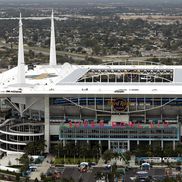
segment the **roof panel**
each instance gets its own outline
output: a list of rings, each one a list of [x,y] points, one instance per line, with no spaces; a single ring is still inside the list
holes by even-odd
[[[89,68],[79,68],[75,70],[70,74],[58,83],[58,85],[64,83],[72,83],[77,82],[77,80],[89,71]]]

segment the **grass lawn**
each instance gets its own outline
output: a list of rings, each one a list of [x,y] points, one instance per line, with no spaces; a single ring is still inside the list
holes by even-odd
[[[74,160],[73,156],[71,159],[71,157],[67,157],[67,159],[66,157],[64,162],[64,158],[54,158],[56,159],[52,162],[55,164],[80,164],[82,162],[93,162],[97,163],[98,161],[98,160],[91,158],[84,158],[86,159],[82,158],[75,158]]]

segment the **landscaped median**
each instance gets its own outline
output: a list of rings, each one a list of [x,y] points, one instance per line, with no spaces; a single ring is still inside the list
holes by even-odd
[[[52,164],[56,165],[61,164],[79,164],[83,161],[87,161],[89,164],[89,162],[93,162],[97,163],[98,161],[96,159],[90,158],[83,158],[85,159],[81,158],[74,158],[68,157],[64,159],[65,158],[60,158],[56,157],[52,163]]]

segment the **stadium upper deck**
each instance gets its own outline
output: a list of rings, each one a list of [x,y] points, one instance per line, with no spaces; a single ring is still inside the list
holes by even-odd
[[[12,95],[23,94],[27,95],[46,94],[52,95],[63,94],[121,94],[168,94],[177,95],[181,94],[182,86],[182,66],[174,66],[152,65],[83,65],[72,65],[68,63],[64,63],[66,64],[53,66],[47,65],[34,65],[33,68],[29,66],[25,66],[25,82],[21,83],[18,81],[17,74],[18,66],[12,69],[0,74],[0,95]]]

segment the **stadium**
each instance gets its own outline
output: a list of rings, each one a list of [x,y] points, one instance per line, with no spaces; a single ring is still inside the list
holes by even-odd
[[[176,146],[181,140],[182,98],[182,66],[169,66],[146,62],[136,61],[120,61],[108,62],[101,65],[76,65],[65,63],[62,65],[58,65],[56,59],[56,53],[54,23],[54,18],[52,12],[51,25],[50,60],[48,65],[25,65],[24,56],[22,21],[21,16],[19,22],[19,31],[18,62],[17,66],[0,74],[1,119],[0,130],[0,151],[8,153],[23,153],[26,145],[30,142],[42,139],[46,142],[45,152],[49,153],[53,145],[62,142],[64,146],[68,142],[85,142],[93,144],[98,143],[105,149],[111,149],[119,151],[129,151],[134,149],[141,143],[146,143],[154,146],[159,144],[162,149],[169,144],[174,151]]]

